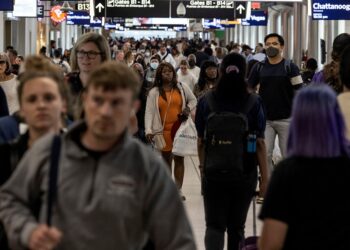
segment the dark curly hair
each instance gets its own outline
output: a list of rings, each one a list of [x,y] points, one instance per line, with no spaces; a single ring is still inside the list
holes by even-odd
[[[343,34],[340,34],[334,39],[332,47],[332,53],[331,55],[333,60],[335,61],[339,61],[340,57],[341,57],[342,53],[347,46],[350,45],[350,34],[346,33],[341,33]]]
[[[153,87],[158,87],[160,95],[161,96],[162,96],[164,100],[167,100],[165,92],[163,88],[163,85],[162,72],[164,68],[170,68],[173,73],[173,78],[171,82],[172,87],[175,88],[177,87],[177,77],[176,72],[174,68],[170,63],[166,62],[161,62],[158,67],[156,71],[155,80],[154,78],[154,83]]]
[[[216,67],[218,70],[218,67],[216,63],[212,61],[208,60],[203,62],[200,69],[200,73],[198,81],[198,86],[201,91],[204,89],[207,81],[206,78],[206,69],[210,67]],[[217,79],[219,74],[217,74]]]

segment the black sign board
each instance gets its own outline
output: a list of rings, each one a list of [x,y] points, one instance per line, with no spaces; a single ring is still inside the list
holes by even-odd
[[[37,5],[37,17],[40,18],[44,18],[44,5]]]
[[[235,2],[234,6],[235,8],[235,19],[240,19],[238,18],[245,19],[246,17],[246,12],[247,6],[246,2],[242,2],[242,1],[240,2]]]
[[[107,0],[107,5],[106,3],[107,8],[106,13],[107,17],[169,17],[169,1],[153,0]]]
[[[186,0],[182,2],[184,3],[186,10],[186,14],[181,17],[190,18],[210,18],[229,19],[233,19],[234,15],[234,1],[230,0],[214,0],[216,1],[208,0],[192,0],[190,1]],[[177,7],[181,2],[176,1],[172,1],[172,13],[171,17],[179,17],[177,14]]]
[[[94,0],[94,11],[95,15],[93,16],[98,17],[105,17],[106,15],[106,0]]]
[[[203,18],[210,18],[233,19],[235,12],[235,2],[232,0],[186,0],[182,1],[186,9],[186,14],[179,16],[177,13],[177,7],[181,2],[177,1],[157,0],[95,0],[94,8],[96,17],[121,17],[125,18],[138,17],[170,17]],[[238,6],[238,12],[242,12],[239,18],[244,18],[247,11],[239,10],[243,7]],[[171,13],[169,13],[170,5],[171,3]],[[246,8],[246,3],[244,3],[243,8]]]

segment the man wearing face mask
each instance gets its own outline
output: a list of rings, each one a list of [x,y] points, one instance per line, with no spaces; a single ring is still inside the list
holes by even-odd
[[[200,73],[200,69],[197,65],[196,67],[196,56],[194,54],[190,54],[188,57],[188,61],[189,67],[188,71],[193,74],[196,78],[197,80],[199,77]]]
[[[283,57],[282,53],[284,46],[284,38],[275,32],[266,36],[264,40],[267,58],[265,61],[257,63],[253,68],[249,76],[248,83],[254,90],[259,83],[259,93],[263,101],[266,108],[266,118],[267,116],[265,135],[265,139],[267,147],[267,153],[269,172],[270,175],[273,169],[272,156],[275,143],[276,135],[278,135],[279,145],[281,152],[283,158],[286,154],[287,137],[289,128],[292,103],[295,91],[296,89],[301,88],[302,80],[298,66]]]
[[[148,89],[153,86],[154,81],[156,73],[156,71],[161,60],[159,55],[157,54],[151,57],[149,66],[146,71],[145,75],[145,79],[147,83],[147,87]]]

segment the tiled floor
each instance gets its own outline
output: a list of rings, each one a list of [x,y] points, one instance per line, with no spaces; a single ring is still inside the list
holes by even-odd
[[[205,223],[204,214],[203,201],[202,197],[200,193],[200,182],[198,166],[198,157],[185,157],[185,175],[183,187],[183,193],[186,197],[186,201],[184,203],[188,213],[192,226],[195,236],[198,250],[205,250],[204,245]],[[251,206],[246,223],[246,236],[250,236],[253,235],[253,217],[252,206]],[[261,225],[260,221],[257,221],[257,232],[259,236]],[[257,213],[259,210],[261,205],[257,205]]]

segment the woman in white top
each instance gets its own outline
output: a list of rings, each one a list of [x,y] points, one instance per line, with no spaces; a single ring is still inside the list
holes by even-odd
[[[3,90],[5,93],[7,101],[8,108],[10,115],[19,110],[19,104],[17,94],[17,88],[18,84],[17,83],[16,76],[10,72],[12,70],[10,61],[6,53],[0,53],[0,85]]]
[[[179,66],[179,70],[177,71],[177,75],[178,81],[184,84],[185,84],[193,91],[197,80],[195,76],[188,70],[189,68],[188,60],[184,59],[182,61],[181,59]]]

